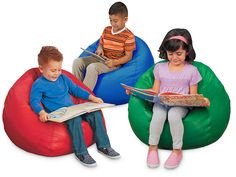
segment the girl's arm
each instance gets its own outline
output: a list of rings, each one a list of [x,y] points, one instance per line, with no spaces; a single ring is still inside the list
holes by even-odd
[[[198,84],[193,84],[195,85],[190,86],[190,94],[198,94]]]
[[[190,94],[198,94],[198,85],[196,84],[191,86],[190,87]],[[204,98],[206,102],[206,103],[209,107],[210,103],[210,102],[208,98]]]
[[[160,89],[160,81],[156,79],[155,80],[153,86],[151,89],[147,89],[147,91],[151,91],[157,93],[159,93]]]

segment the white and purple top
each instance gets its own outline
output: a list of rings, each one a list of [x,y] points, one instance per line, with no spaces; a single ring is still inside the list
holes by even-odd
[[[169,64],[169,62],[165,62],[161,63],[158,63],[155,67],[153,71],[155,79],[159,80],[160,82],[160,93],[165,92],[172,92],[184,94],[189,94],[190,90],[189,91],[190,86],[197,84],[198,82],[202,80],[202,78],[197,68],[191,64],[187,63],[185,65],[182,71],[170,71],[168,66]]]

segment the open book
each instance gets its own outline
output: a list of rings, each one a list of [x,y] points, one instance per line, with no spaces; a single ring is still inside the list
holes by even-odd
[[[96,59],[101,62],[105,62],[107,59],[94,53],[83,48],[81,48],[83,51],[89,54]]]
[[[158,103],[170,106],[180,106],[199,107],[205,107],[209,106],[209,101],[201,94],[182,94],[171,92],[165,92],[158,94],[154,92],[143,89],[141,89],[125,85],[126,84],[121,84],[126,90],[130,91],[131,95],[133,95],[142,99],[155,103],[160,102]]]
[[[76,117],[77,116],[87,113],[99,110],[102,108],[115,106],[114,104],[102,103],[85,102],[85,103],[73,105],[68,107],[63,107],[58,109],[54,111],[49,114],[48,113],[49,119],[47,120],[55,122],[59,122],[60,123],[65,121]]]

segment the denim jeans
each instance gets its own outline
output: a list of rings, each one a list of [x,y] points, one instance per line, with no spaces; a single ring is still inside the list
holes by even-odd
[[[110,141],[103,123],[101,111],[94,111],[96,112],[87,113],[80,116],[78,116],[65,122],[66,123],[72,140],[74,153],[79,154],[79,155],[86,154],[88,153],[84,138],[84,135],[82,129],[82,123],[81,125],[82,120],[87,121],[90,126],[91,127],[94,134],[94,139],[98,148],[104,147],[110,147]]]

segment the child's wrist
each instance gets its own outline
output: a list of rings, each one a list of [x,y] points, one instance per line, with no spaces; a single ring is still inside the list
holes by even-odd
[[[89,100],[91,101],[95,98],[94,97],[91,93],[89,96]]]
[[[42,109],[38,114],[41,115],[45,113],[45,110]]]
[[[114,59],[113,62],[113,66],[115,66],[119,65],[119,61],[116,59]]]

